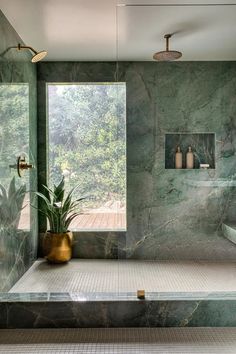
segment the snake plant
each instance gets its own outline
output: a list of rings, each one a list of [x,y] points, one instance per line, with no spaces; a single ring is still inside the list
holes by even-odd
[[[45,195],[39,192],[35,193],[41,198],[42,202],[39,211],[47,217],[50,227],[50,233],[64,233],[68,231],[69,226],[73,219],[79,215],[79,211],[76,211],[81,201],[86,198],[81,198],[73,200],[73,194],[78,186],[74,187],[65,197],[65,188],[64,177],[58,185],[54,185],[53,189],[49,188],[47,185],[43,185],[46,191]]]
[[[0,186],[0,228],[8,229],[9,228],[17,228],[20,217],[21,211],[23,208],[23,204],[26,193],[26,186],[22,185],[17,189],[15,182],[15,177],[13,177],[9,185],[8,191],[1,183]]]

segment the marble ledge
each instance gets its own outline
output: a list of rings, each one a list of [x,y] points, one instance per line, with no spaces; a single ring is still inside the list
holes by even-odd
[[[235,224],[229,223],[222,223],[222,231],[224,236],[230,241],[235,244],[236,244],[236,224],[234,223]]]
[[[186,179],[184,180],[184,184],[195,187],[206,187],[223,188],[236,187],[236,180],[225,179],[221,178],[223,179],[209,180],[198,180]]]
[[[84,301],[86,300],[76,301],[16,302],[0,302],[0,328],[96,328],[147,327],[236,327],[236,319],[235,315],[236,305],[236,296],[234,294],[226,299],[221,294],[221,298],[217,294],[214,299],[210,299],[206,296],[202,299],[186,298],[178,299],[174,298],[166,300],[162,297],[151,300],[150,296],[147,300],[130,299],[120,301],[108,299]]]
[[[114,302],[131,301],[129,302],[154,301],[184,301],[229,300],[236,300],[236,292],[231,292],[147,292],[144,300],[137,299],[136,293],[131,292],[123,293],[114,292],[110,293],[41,293],[0,293],[0,302],[4,303],[9,302],[55,302],[97,302],[101,301]]]

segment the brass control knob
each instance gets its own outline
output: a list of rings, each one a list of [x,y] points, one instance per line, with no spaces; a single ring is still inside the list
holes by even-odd
[[[26,161],[26,160],[25,156],[19,156],[17,160],[17,170],[19,177],[22,177],[22,172],[26,170],[34,168],[32,164],[28,164]]]

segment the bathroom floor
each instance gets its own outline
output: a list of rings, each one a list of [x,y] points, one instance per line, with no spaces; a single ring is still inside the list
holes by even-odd
[[[50,353],[58,353],[71,354],[69,353],[98,354],[145,354],[176,354],[204,354],[236,354],[236,328],[155,328],[151,329],[143,328],[138,329],[128,328],[121,329],[40,329],[0,330],[0,352],[5,354],[10,353],[24,354],[33,353],[43,354]]]
[[[144,289],[148,292],[221,292],[236,291],[236,263],[228,262],[215,263],[203,262],[152,261],[128,260],[101,260],[73,259],[69,263],[61,265],[51,265],[42,259],[35,262],[33,265],[11,289],[10,292],[72,292],[76,293],[81,292],[87,293],[94,292],[135,292],[139,289]]]

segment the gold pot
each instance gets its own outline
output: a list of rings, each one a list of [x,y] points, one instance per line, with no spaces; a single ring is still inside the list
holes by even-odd
[[[62,263],[66,262],[70,260],[72,256],[72,246],[73,236],[72,232],[69,231],[65,233],[53,233],[49,231],[47,231],[44,237],[43,242],[43,252],[46,259],[51,263]]]

